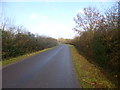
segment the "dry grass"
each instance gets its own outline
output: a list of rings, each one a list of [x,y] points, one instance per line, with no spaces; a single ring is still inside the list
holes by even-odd
[[[81,86],[84,88],[116,88],[116,86],[107,79],[100,70],[100,69],[93,64],[90,63],[87,59],[80,55],[74,46],[70,45],[69,46],[71,50],[71,53],[73,61],[74,66],[76,70],[77,75]]]

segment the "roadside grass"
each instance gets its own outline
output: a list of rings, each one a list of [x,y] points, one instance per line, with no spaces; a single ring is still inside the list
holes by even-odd
[[[98,67],[91,63],[85,58],[79,54],[75,47],[72,45],[68,45],[70,48],[73,61],[74,66],[77,74],[80,85],[82,88],[116,88],[116,86],[106,78],[100,70],[99,67]]]
[[[48,50],[50,50],[56,47],[58,46],[56,46],[54,47],[45,49],[31,53],[26,54],[21,56],[15,57],[9,59],[5,59],[1,61],[0,62],[0,66],[3,66],[14,63],[15,62],[22,60],[31,56],[35,55],[39,53],[44,52]]]

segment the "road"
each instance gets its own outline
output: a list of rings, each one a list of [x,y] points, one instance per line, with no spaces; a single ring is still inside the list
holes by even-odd
[[[76,77],[75,71],[73,66],[71,58],[70,53],[69,47],[65,45],[61,45],[53,49],[37,54],[26,59],[18,62],[14,64],[9,65],[5,67],[3,67],[2,72],[2,87],[5,88],[78,88],[80,87],[78,83],[78,81]]]

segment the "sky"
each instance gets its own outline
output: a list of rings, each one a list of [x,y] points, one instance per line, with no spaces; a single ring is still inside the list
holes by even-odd
[[[74,37],[77,33],[74,32],[74,30],[72,30],[75,26],[76,25],[73,19],[76,15],[78,12],[83,13],[83,8],[88,7],[90,6],[95,7],[102,11],[105,8],[107,8],[114,4],[112,3],[114,2],[101,2],[101,0],[100,1],[100,2],[80,2],[43,2],[13,2],[1,2],[2,7],[2,11],[7,18],[13,19],[12,22],[13,24],[19,26],[23,26],[29,31],[35,34],[43,35],[52,37],[57,39],[60,38],[70,38],[70,39]]]

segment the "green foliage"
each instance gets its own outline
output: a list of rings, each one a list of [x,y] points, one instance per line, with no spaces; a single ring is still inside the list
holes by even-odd
[[[2,30],[2,57],[3,61],[4,59],[18,56],[28,53],[34,52],[40,50],[47,48],[49,48],[57,45],[57,40],[50,37],[36,36],[33,34],[29,32],[23,33],[24,32],[20,32],[14,33],[13,31],[15,30],[11,30],[7,29],[9,30]]]
[[[60,43],[66,44],[71,43],[71,39],[58,38],[57,41]]]
[[[115,84],[111,83],[100,70],[100,68],[95,66],[95,65],[89,62],[86,58],[79,54],[77,50],[73,45],[69,45],[73,61],[74,66],[76,70],[77,76],[80,83],[80,86],[83,88],[116,88]]]
[[[98,65],[103,69],[108,72],[110,77],[108,77],[118,85],[117,79],[118,81],[118,75],[120,75],[119,71],[119,67],[120,65],[118,61],[119,59],[120,61],[120,28],[118,27],[119,21],[117,16],[117,6],[113,6],[113,7],[107,10],[106,11],[104,15],[100,14],[100,12],[99,12],[93,8],[85,8],[84,11],[84,15],[81,15],[77,14],[77,18],[75,18],[75,21],[77,25],[77,28],[73,28],[80,34],[80,36],[71,40],[71,43],[76,46],[79,52],[92,62],[94,62]],[[86,21],[87,23],[88,24],[84,23],[85,19],[86,17],[88,21],[88,22]],[[85,29],[83,30],[85,31],[81,31],[81,28]],[[92,24],[92,29],[91,27]]]
[[[11,59],[5,59],[4,61],[0,62],[0,66],[4,66],[18,61],[23,60],[24,60],[24,59],[39,53],[44,52],[48,50],[50,50],[56,47],[51,47],[53,48],[49,48],[38,51],[30,53],[25,54],[20,56],[9,58]]]
[[[104,43],[101,37],[97,36],[95,38],[94,36],[92,43],[91,41],[92,45],[93,53],[95,57],[95,61],[102,66],[106,65],[107,58],[106,53],[107,55],[106,51],[106,47],[105,49]]]

